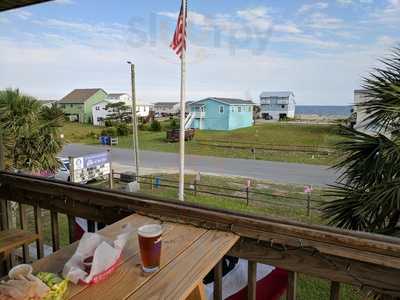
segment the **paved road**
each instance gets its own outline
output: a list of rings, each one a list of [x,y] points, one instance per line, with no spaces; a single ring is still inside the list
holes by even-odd
[[[187,155],[185,165],[186,170],[205,173],[247,177],[252,178],[268,180],[279,183],[301,184],[324,185],[333,183],[337,177],[334,171],[322,166],[291,163],[274,162],[257,160],[237,159],[214,157],[207,156]],[[141,166],[145,168],[164,170],[178,169],[179,163],[179,155],[172,153],[149,151],[140,151],[140,158]],[[66,145],[61,155],[66,156],[75,156],[105,151],[104,146],[96,146],[77,144]],[[124,165],[133,165],[132,151],[125,149],[113,148],[112,153],[112,161]]]

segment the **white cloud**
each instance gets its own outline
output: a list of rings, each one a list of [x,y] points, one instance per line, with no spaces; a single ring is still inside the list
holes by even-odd
[[[312,28],[317,29],[337,29],[342,27],[344,23],[343,20],[339,19],[340,18],[331,17],[325,14],[321,13],[313,13],[309,18],[307,25]]]
[[[303,14],[310,11],[317,10],[323,10],[327,8],[328,8],[329,4],[326,2],[318,2],[309,4],[304,4],[299,8],[298,12],[299,14]]]
[[[353,3],[353,0],[337,0],[337,2],[341,5],[349,5]]]
[[[391,25],[398,26],[400,23],[400,0],[387,0],[386,6],[382,9],[377,9],[371,14],[371,18],[369,21],[381,23],[387,25]]]
[[[17,10],[13,12],[14,15],[19,18],[23,20],[25,20],[29,19],[32,15],[32,13],[28,11],[24,10]]]

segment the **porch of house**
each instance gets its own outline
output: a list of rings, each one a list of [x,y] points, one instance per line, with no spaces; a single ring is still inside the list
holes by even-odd
[[[27,244],[22,245],[21,257],[23,261],[31,262],[45,256],[43,234],[48,229],[42,226],[43,214],[50,214],[51,243],[54,253],[32,265],[39,270],[45,265],[44,261],[57,262],[53,265],[47,264],[46,270],[58,271],[76,247],[74,221],[75,217],[81,217],[89,220],[89,231],[94,231],[94,221],[106,225],[123,223],[126,217],[136,219],[147,218],[196,230],[211,231],[238,237],[219,249],[208,249],[210,269],[214,268],[214,299],[222,299],[221,253],[248,260],[248,278],[247,299],[256,299],[257,291],[256,273],[258,263],[267,264],[288,271],[287,299],[296,299],[296,280],[299,272],[329,281],[331,285],[330,299],[339,299],[340,283],[350,284],[360,288],[365,295],[373,291],[385,294],[388,300],[400,296],[400,244],[398,239],[383,236],[312,225],[268,217],[262,217],[209,208],[152,197],[105,190],[9,173],[0,172],[0,194],[1,230],[6,233],[16,224],[21,230],[31,232],[31,239],[27,243],[34,241],[37,254],[32,255]],[[185,282],[198,280],[196,276],[205,276],[201,272],[194,276],[193,269],[204,262],[202,257],[193,259],[191,268],[181,270],[181,275],[175,273],[172,278],[185,275]],[[15,255],[3,254],[3,267],[10,268],[15,262]],[[61,247],[59,238],[67,234],[70,245]],[[60,214],[67,215],[68,226],[59,226]],[[110,234],[114,225],[103,228],[104,234]],[[11,206],[17,209],[16,217],[10,210]],[[189,237],[183,230],[179,237]],[[171,291],[171,285],[165,284],[164,288]],[[120,275],[112,274],[108,280]],[[95,287],[89,287],[85,292],[89,292]],[[169,299],[162,295],[160,299]],[[172,274],[164,270],[164,274]],[[190,270],[192,275],[186,276]],[[196,287],[197,282],[191,284]]]

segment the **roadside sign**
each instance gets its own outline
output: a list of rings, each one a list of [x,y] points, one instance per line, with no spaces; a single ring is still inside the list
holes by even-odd
[[[72,182],[79,183],[88,181],[99,177],[103,177],[110,174],[111,170],[111,166],[109,152],[100,152],[102,153],[91,154],[80,157],[70,157],[71,173],[71,178]]]

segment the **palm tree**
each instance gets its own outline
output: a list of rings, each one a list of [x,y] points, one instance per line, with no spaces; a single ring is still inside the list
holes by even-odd
[[[55,107],[48,108],[43,106],[34,98],[23,94],[18,90],[7,89],[0,92],[0,130],[3,134],[6,164],[6,169],[11,170],[21,170],[30,172],[53,171],[58,168],[58,162],[55,156],[62,150],[62,139],[60,138],[59,129],[63,124],[63,116],[61,111]]]
[[[398,225],[400,218],[400,87],[400,48],[395,48],[390,57],[380,60],[382,67],[374,69],[368,78],[364,78],[363,86],[366,90],[370,100],[359,105],[367,113],[367,127],[376,133],[365,133],[352,129],[342,127],[343,135],[348,139],[338,144],[338,148],[344,155],[342,160],[334,167],[342,172],[335,185],[327,193],[336,199],[323,205],[322,209],[324,216],[328,218],[330,224],[338,227],[386,234],[395,234],[398,230]]]

